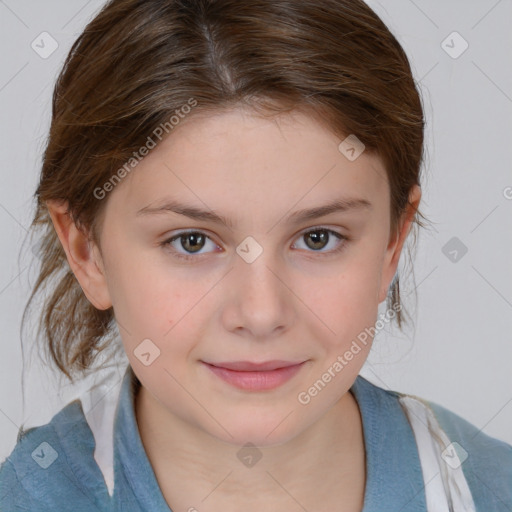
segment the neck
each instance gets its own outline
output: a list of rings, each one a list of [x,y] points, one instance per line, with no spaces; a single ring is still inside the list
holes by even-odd
[[[167,411],[143,386],[135,397],[135,412],[142,442],[164,496],[173,510],[186,510],[206,497],[210,505],[208,510],[226,510],[226,503],[235,503],[234,497],[240,497],[246,511],[248,501],[257,511],[260,506],[277,505],[290,506],[294,499],[310,510],[320,510],[318,503],[326,504],[328,495],[341,499],[347,510],[361,510],[365,485],[365,467],[364,444],[361,416],[355,399],[350,390],[319,420],[299,435],[284,444],[246,448],[242,455],[262,456],[253,466],[249,457],[244,464],[237,456],[241,446],[229,444],[186,422]],[[311,496],[321,497],[320,503]],[[218,503],[217,509],[212,503]]]

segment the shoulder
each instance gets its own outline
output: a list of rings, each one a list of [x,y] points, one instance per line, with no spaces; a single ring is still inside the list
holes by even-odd
[[[434,402],[423,401],[429,405],[441,427],[445,432],[452,443],[462,463],[462,469],[472,493],[477,510],[496,511],[512,510],[512,445],[486,434],[480,429],[455,413]]]
[[[31,499],[30,496],[24,488],[18,478],[15,468],[7,457],[0,465],[0,510],[18,511],[19,510],[32,510],[35,504]]]
[[[415,399],[428,406],[449,441],[446,447],[445,458],[441,457],[450,468],[448,458],[451,449],[455,450],[461,462],[461,468],[471,492],[477,512],[512,512],[512,446],[504,441],[491,437],[465,419],[446,408],[434,402],[409,394],[382,388],[359,375],[353,387],[357,395],[388,416],[388,421],[397,426],[401,425],[403,417],[407,417],[402,399],[408,397]]]
[[[94,439],[85,419],[80,401],[75,400],[62,409],[47,424],[19,431],[16,445],[10,455],[0,464],[0,510],[65,510],[72,501],[74,511],[90,510],[92,505],[101,510],[92,491],[97,484],[93,458],[94,446]]]

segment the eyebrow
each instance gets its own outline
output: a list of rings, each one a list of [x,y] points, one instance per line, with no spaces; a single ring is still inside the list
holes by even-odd
[[[224,224],[231,228],[234,226],[231,220],[210,210],[205,210],[189,205],[184,204],[172,199],[165,199],[162,201],[158,202],[156,206],[147,206],[137,211],[136,216],[169,213],[175,213],[196,220]],[[341,198],[324,205],[308,209],[299,210],[285,218],[288,223],[297,224],[310,220],[325,216],[337,212],[345,212],[353,210],[372,210],[373,206],[367,199],[361,198]]]

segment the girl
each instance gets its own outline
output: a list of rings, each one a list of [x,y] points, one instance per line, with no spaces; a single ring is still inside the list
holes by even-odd
[[[219,512],[273,510],[342,511],[503,511],[512,509],[512,446],[490,437],[440,405],[378,387],[358,375],[371,349],[379,303],[387,301],[387,318],[404,322],[396,265],[411,228],[422,225],[419,207],[424,120],[421,102],[404,50],[374,12],[360,0],[230,0],[111,0],[74,43],[55,86],[51,128],[36,196],[38,209],[32,226],[43,228],[41,270],[32,295],[50,288],[40,320],[48,352],[58,369],[71,380],[92,370],[98,357],[115,344],[117,331],[129,362],[118,385],[111,389],[99,387],[63,408],[48,424],[20,432],[16,446],[0,468],[0,510],[75,511],[97,510]]]

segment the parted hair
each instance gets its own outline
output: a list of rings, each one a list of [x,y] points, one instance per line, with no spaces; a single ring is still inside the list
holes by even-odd
[[[45,146],[39,182],[34,195],[36,204],[30,232],[38,234],[39,252],[37,277],[23,314],[22,325],[36,295],[47,290],[38,314],[38,338],[51,362],[72,381],[90,370],[98,354],[116,340],[116,327],[113,308],[98,310],[89,302],[71,269],[48,212],[46,200],[66,201],[68,213],[78,228],[100,247],[102,216],[107,200],[96,192],[116,174],[156,130],[193,100],[195,105],[188,115],[215,113],[241,105],[264,117],[298,110],[315,117],[342,140],[352,133],[365,144],[365,150],[380,155],[386,170],[390,200],[391,235],[396,231],[400,217],[407,207],[411,188],[420,181],[424,149],[424,117],[421,99],[406,53],[392,33],[372,9],[361,0],[110,0],[92,19],[72,46],[58,75],[53,92],[51,124]],[[387,305],[396,309],[400,301],[399,271],[388,290]],[[425,217],[417,208],[413,221],[414,242]],[[402,305],[395,314],[399,329],[406,322]]]

